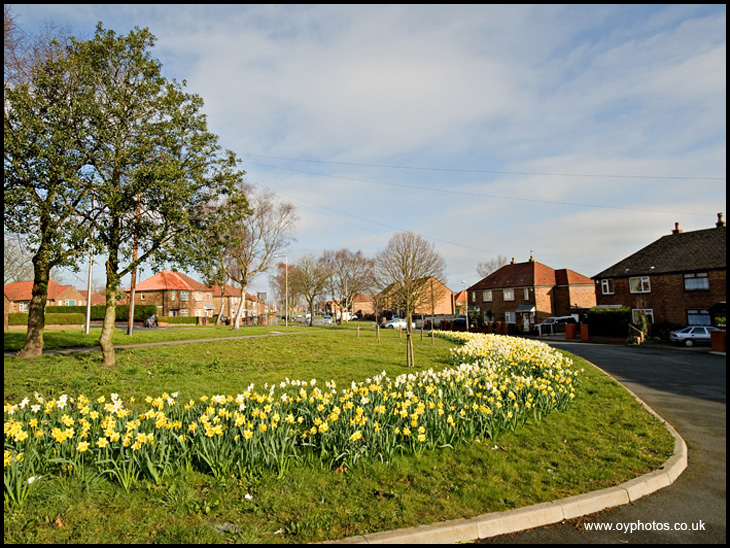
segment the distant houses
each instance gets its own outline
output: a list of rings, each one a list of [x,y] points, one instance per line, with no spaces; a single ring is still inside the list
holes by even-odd
[[[207,286],[185,274],[174,271],[164,270],[138,283],[135,288],[135,304],[155,305],[158,311],[157,315],[163,317],[171,316],[192,317],[212,317],[220,313],[230,318],[237,313],[242,301],[240,289],[227,284],[224,289],[219,286]],[[244,317],[259,316],[267,313],[268,309],[265,303],[257,297],[246,293]],[[131,293],[131,289],[126,289],[127,295]]]
[[[84,306],[88,303],[87,290],[79,290],[71,285],[63,285],[49,279],[46,306]],[[28,312],[29,307],[32,296],[33,281],[19,281],[9,283],[4,285],[4,292],[7,308],[7,312],[11,313],[22,312]],[[92,292],[92,304],[105,304],[105,298],[100,294]]]

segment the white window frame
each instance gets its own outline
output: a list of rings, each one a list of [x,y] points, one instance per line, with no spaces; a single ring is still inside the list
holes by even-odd
[[[509,288],[507,289],[503,289],[503,300],[506,301],[514,301],[514,290],[513,288]]]
[[[601,279],[601,295],[610,295],[614,294],[615,290],[614,285],[614,279]]]
[[[650,324],[654,324],[654,320],[653,309],[632,309],[632,322],[636,324],[638,321],[638,312],[643,312],[646,316],[650,323]]]
[[[483,290],[483,293],[482,298],[483,302],[491,302],[493,299],[493,295],[491,290]]]
[[[18,308],[19,312],[27,312],[29,309],[29,302],[18,302]]]
[[[707,272],[699,272],[695,273],[684,273],[684,287],[685,291],[700,291],[709,290],[709,278]]]
[[[505,311],[505,319],[506,323],[516,323],[516,312],[511,311],[507,311],[506,313]]]
[[[145,300],[145,294],[146,293],[142,292],[140,294],[140,300],[143,301]]]
[[[180,294],[180,300],[183,302],[188,302],[189,300],[189,292],[187,291],[182,291],[181,289]]]
[[[202,301],[203,299],[203,297],[202,292],[198,291],[196,291],[195,294],[195,301],[198,302]]]
[[[76,302],[75,299],[66,299],[64,302],[64,306],[76,306]],[[74,304],[71,304],[72,303]]]
[[[650,277],[648,276],[629,277],[629,287],[630,293],[634,294],[641,293],[651,293]]]
[[[529,288],[524,288],[524,301],[529,301]]]
[[[170,300],[173,302],[175,302],[177,298],[177,291],[173,290],[171,291],[170,292]]]

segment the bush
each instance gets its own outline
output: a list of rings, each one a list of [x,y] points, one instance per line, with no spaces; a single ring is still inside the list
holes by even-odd
[[[45,313],[45,325],[83,325],[85,322],[85,314],[75,313]],[[14,326],[26,326],[28,322],[28,313],[8,313],[8,324]]]
[[[631,310],[626,307],[615,309],[602,309],[594,308],[589,310],[586,315],[591,335],[613,337],[627,337],[631,320]]]
[[[194,316],[169,316],[165,317],[161,316],[162,317],[158,317],[158,322],[161,322],[173,324],[197,324],[198,317]]]
[[[134,313],[134,321],[140,322],[157,313],[157,307],[154,305],[143,305],[135,304]],[[85,319],[87,306],[46,306],[46,314],[53,313],[79,313],[83,314]],[[92,305],[90,316],[91,320],[102,321],[105,316],[106,305]],[[117,305],[115,311],[115,317],[116,321],[123,321],[128,320],[129,314],[129,305]]]

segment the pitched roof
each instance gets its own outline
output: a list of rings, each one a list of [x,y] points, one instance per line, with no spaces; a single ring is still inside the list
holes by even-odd
[[[677,228],[672,234],[664,236],[594,276],[594,279],[683,272],[703,270],[726,269],[726,226],[718,226],[713,228],[681,233]]]
[[[32,298],[32,293],[33,281],[21,281],[19,282],[12,282],[4,286],[4,293],[10,301],[30,301]],[[70,285],[62,285],[57,283],[52,280],[49,280],[48,287],[48,292],[47,299],[51,300],[56,299],[58,295],[70,288],[74,287]]]
[[[225,284],[225,297],[241,297],[241,290],[230,284]],[[213,297],[221,297],[222,289],[220,285],[216,284],[207,288],[212,289]]]
[[[534,260],[521,263],[513,263],[503,266],[467,289],[471,291],[476,290],[524,287],[530,287],[564,285],[593,285],[594,283],[592,279],[577,272],[567,269],[556,270]]]
[[[491,289],[515,287],[544,286],[552,286],[556,285],[556,279],[555,270],[539,262],[533,260],[522,263],[514,263],[505,265],[470,287],[469,290]]]
[[[201,283],[186,275],[179,272],[164,270],[137,284],[135,290],[138,291],[153,291],[172,290],[195,291],[211,291],[211,288],[206,287]]]

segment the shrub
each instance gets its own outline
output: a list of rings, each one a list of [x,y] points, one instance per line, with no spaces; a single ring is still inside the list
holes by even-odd
[[[628,327],[631,322],[631,310],[626,307],[615,309],[602,309],[596,308],[590,309],[587,313],[587,322],[589,326],[590,333],[597,336],[618,337],[627,337],[628,333]]]

